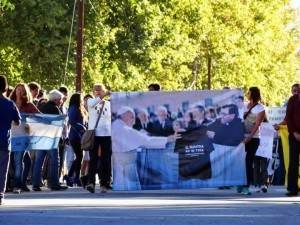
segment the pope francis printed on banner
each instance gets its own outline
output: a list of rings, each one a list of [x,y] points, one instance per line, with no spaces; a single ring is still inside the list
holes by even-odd
[[[157,149],[163,149],[168,142],[173,142],[179,137],[175,134],[168,137],[152,137],[142,132],[132,129],[135,122],[135,114],[132,108],[124,106],[118,110],[117,114],[118,118],[112,124],[112,136],[113,166],[114,170],[113,177],[113,184],[115,190],[137,190],[141,189],[140,183],[137,170],[137,149],[142,147],[146,148]]]

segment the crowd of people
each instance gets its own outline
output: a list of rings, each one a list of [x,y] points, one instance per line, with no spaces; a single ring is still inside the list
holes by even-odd
[[[0,75],[0,203],[2,203],[5,192],[21,193],[31,191],[28,185],[32,185],[32,191],[42,191],[42,186],[46,186],[53,191],[65,190],[69,187],[75,186],[81,186],[91,193],[95,193],[96,181],[96,175],[98,175],[100,190],[104,193],[112,189],[112,156],[111,123],[126,136],[126,132],[133,132],[140,131],[135,143],[128,143],[137,147],[146,139],[156,139],[162,145],[180,138],[180,132],[190,130],[204,126],[208,138],[213,139],[214,143],[234,146],[241,142],[245,142],[247,185],[237,187],[238,193],[250,194],[249,185],[256,185],[262,192],[267,192],[268,181],[267,166],[267,159],[255,155],[260,142],[260,126],[266,119],[266,112],[265,107],[261,102],[260,90],[256,87],[249,88],[247,95],[248,103],[244,111],[244,96],[238,96],[235,103],[216,108],[205,108],[200,105],[194,105],[187,110],[174,113],[169,111],[165,106],[158,107],[155,112],[150,112],[146,109],[133,109],[129,107],[121,107],[116,114],[112,114],[109,100],[106,100],[109,93],[103,84],[94,84],[93,93],[84,96],[80,93],[75,93],[70,96],[67,88],[63,86],[50,91],[47,96],[38,83],[32,82],[28,84],[22,83],[18,84],[13,88],[9,88],[6,77]],[[59,145],[57,149],[43,150],[9,151],[11,126],[18,126],[21,122],[21,113],[36,113],[60,115],[66,115],[67,119]],[[292,86],[292,96],[287,103],[287,110],[286,117],[282,124],[287,124],[289,132],[290,152],[290,162],[288,174],[288,188],[287,196],[296,196],[299,190],[298,186],[300,143],[300,87],[298,83]],[[81,140],[85,130],[95,130],[95,138],[92,149],[82,149]],[[70,165],[65,166],[65,148],[68,144],[72,147],[75,158]],[[245,130],[245,136],[239,132],[235,133],[225,132],[228,127]],[[151,91],[160,91],[160,85],[152,84],[147,88]],[[226,143],[226,135],[237,135],[231,139],[233,143]],[[131,127],[125,130],[124,127]],[[65,186],[61,180],[65,181]]]

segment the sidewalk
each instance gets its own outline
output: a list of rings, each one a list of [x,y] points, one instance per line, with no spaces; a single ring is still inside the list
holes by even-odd
[[[282,225],[287,224],[295,224],[295,221],[300,221],[300,197],[289,198],[284,195],[286,191],[284,187],[271,187],[268,193],[254,193],[250,196],[241,195],[236,193],[235,189],[225,190],[211,189],[189,190],[163,190],[131,192],[112,192],[104,194],[100,194],[98,189],[95,194],[91,194],[79,188],[71,188],[66,191],[56,192],[45,191],[37,193],[33,192],[29,193],[24,193],[20,195],[8,194],[4,205],[0,207],[0,225],[28,225],[32,224],[37,225],[43,225],[58,224],[71,225],[87,224],[91,225],[98,224],[112,224],[145,225],[168,224],[172,225],[193,224],[201,225],[212,224],[244,224],[258,224],[271,225],[278,224]]]

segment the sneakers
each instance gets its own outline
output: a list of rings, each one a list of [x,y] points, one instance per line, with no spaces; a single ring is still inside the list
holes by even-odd
[[[30,189],[25,185],[21,187],[21,191],[24,192],[30,192]]]
[[[260,186],[255,186],[253,190],[253,192],[260,193],[262,190]]]
[[[13,193],[16,194],[20,194],[21,192],[21,188],[15,188],[17,187],[13,188]]]
[[[75,177],[73,180],[73,183],[78,187],[82,187],[82,184],[79,178]]]
[[[237,193],[242,193],[243,187],[244,186],[237,186],[237,187],[236,191],[237,189]]]
[[[263,193],[267,193],[268,189],[269,188],[265,185],[263,186],[262,186],[261,190]]]
[[[257,193],[264,192],[262,193],[267,193],[268,189],[267,185],[262,185],[264,186],[255,186],[254,190],[252,191],[255,191]]]
[[[66,183],[68,187],[73,187],[73,179],[67,175],[66,174],[63,178],[63,179]]]
[[[91,193],[95,193],[95,185],[94,184],[90,184],[86,186],[86,189]]]
[[[50,187],[51,191],[62,191],[68,189],[68,187],[66,186],[58,185],[54,185],[56,186],[52,186]]]
[[[247,195],[251,195],[251,193],[248,187],[243,187],[241,193],[242,194]]]
[[[100,186],[100,192],[102,193],[106,193],[108,190],[109,189],[105,186]]]
[[[33,191],[38,192],[42,191],[42,189],[41,188],[37,186],[33,186],[32,189]]]

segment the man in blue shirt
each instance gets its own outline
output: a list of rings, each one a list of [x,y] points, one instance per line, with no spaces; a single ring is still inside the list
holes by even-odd
[[[10,139],[11,125],[13,121],[15,125],[19,125],[21,117],[15,103],[5,97],[4,94],[8,86],[7,82],[6,77],[1,75],[0,78],[0,110],[1,114],[0,121],[0,205],[1,205],[4,197],[5,187],[10,155],[9,147]]]

